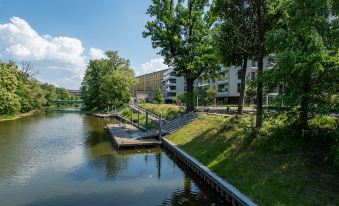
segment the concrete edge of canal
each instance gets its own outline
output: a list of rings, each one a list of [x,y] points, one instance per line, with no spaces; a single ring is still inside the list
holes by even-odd
[[[169,151],[177,158],[181,161],[197,175],[213,189],[233,205],[256,206],[257,204],[253,202],[250,198],[245,195],[229,183],[221,178],[213,172],[211,171],[204,165],[188,154],[184,151],[168,140],[162,137],[162,145]]]

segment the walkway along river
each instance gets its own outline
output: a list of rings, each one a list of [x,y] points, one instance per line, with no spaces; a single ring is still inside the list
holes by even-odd
[[[188,171],[178,164],[166,153],[159,149],[132,150],[116,152],[104,128],[110,120],[104,120],[83,114],[71,112],[48,112],[11,121],[0,122],[0,205],[132,205],[225,205],[222,199]]]

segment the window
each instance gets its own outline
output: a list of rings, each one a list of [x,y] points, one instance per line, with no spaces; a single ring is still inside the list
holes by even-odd
[[[187,91],[187,86],[184,86],[184,91]]]
[[[226,71],[219,73],[218,77],[218,81],[223,81],[228,79],[228,75],[227,77],[228,72]]]
[[[170,88],[169,86],[170,90],[176,90],[176,86],[170,86]]]
[[[170,75],[171,76],[176,76],[175,72],[171,72]]]
[[[256,73],[255,72],[251,72],[251,80],[255,80],[256,78]]]
[[[256,67],[257,66],[257,62],[254,60],[252,60],[251,63],[251,67]]]
[[[237,92],[240,93],[241,87],[241,83],[238,83],[237,86]]]
[[[170,78],[169,83],[176,83],[176,79],[171,79]]]
[[[238,70],[238,79],[241,80],[242,70]]]
[[[176,93],[169,93],[168,92],[167,97],[175,97],[176,95]]]
[[[226,84],[221,84],[219,85],[218,86],[218,93],[224,92],[228,92],[228,85]]]

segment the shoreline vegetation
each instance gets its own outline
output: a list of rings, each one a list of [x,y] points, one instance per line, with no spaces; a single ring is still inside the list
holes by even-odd
[[[59,106],[55,105],[50,105],[50,106],[40,109],[32,110],[28,112],[14,114],[8,115],[0,115],[0,122],[7,121],[17,120],[18,119],[29,116],[36,114],[36,113],[48,110],[56,110],[66,108],[77,108],[72,105]]]
[[[21,113],[10,115],[4,115],[0,116],[0,122],[7,121],[15,120],[18,119],[28,116],[30,116],[36,113],[38,111],[36,110],[32,110],[34,111],[24,112],[26,113]]]
[[[42,110],[47,107],[52,107],[56,105],[52,102],[55,100],[75,100],[79,97],[69,93],[65,88],[60,88],[50,84],[38,81],[35,77],[35,71],[33,71],[33,66],[28,62],[24,62],[21,68],[12,60],[7,63],[0,61],[0,120],[8,120],[15,119],[32,114],[33,111]]]
[[[166,137],[169,140],[202,163],[222,178],[229,182],[260,205],[339,205],[339,188],[338,171],[333,165],[329,157],[331,148],[327,146],[328,139],[338,131],[338,119],[334,117],[323,117],[310,120],[310,124],[318,134],[308,139],[294,137],[291,126],[288,126],[284,115],[277,115],[266,119],[258,137],[253,139],[254,115],[244,115],[237,118],[233,116],[227,118],[215,115],[203,115],[189,125]]]

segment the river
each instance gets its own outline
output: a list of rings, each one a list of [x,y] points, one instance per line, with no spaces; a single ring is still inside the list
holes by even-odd
[[[134,205],[192,205],[196,206],[215,205],[224,205],[225,203],[212,191],[197,178],[183,167],[179,165],[164,151],[160,149],[143,149],[119,151],[115,150],[104,128],[106,124],[115,120],[101,120],[89,115],[73,112],[45,112],[15,120],[0,122],[0,205],[77,205]]]

